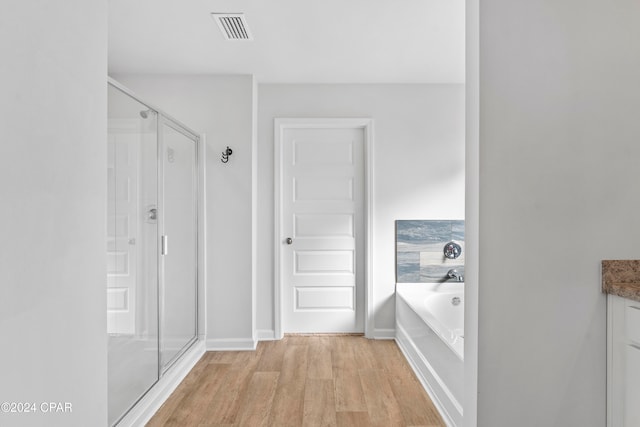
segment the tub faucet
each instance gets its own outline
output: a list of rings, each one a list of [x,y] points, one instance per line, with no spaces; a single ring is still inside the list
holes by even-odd
[[[457,270],[455,269],[450,269],[447,273],[447,277],[452,279],[456,279],[458,282],[462,282],[464,279],[463,275],[459,274]]]

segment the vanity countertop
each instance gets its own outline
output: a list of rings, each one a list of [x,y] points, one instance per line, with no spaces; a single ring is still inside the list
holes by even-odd
[[[638,301],[640,301],[640,260],[602,260],[602,292]]]

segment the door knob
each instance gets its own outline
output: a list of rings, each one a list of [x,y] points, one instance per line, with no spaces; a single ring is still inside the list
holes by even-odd
[[[287,238],[286,238],[285,242],[289,245],[291,245],[293,243],[293,239],[289,237]]]

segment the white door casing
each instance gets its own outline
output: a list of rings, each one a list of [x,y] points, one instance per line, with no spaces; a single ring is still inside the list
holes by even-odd
[[[275,287],[274,291],[275,325],[275,338],[281,338],[285,332],[311,333],[334,332],[364,332],[369,335],[370,289],[367,285],[370,265],[369,258],[371,212],[369,195],[371,187],[370,171],[372,119],[275,119]]]

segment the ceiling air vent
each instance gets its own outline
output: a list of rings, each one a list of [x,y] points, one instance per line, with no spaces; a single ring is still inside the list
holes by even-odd
[[[243,13],[211,13],[212,17],[217,23],[226,40],[254,40],[250,32],[245,18]]]

